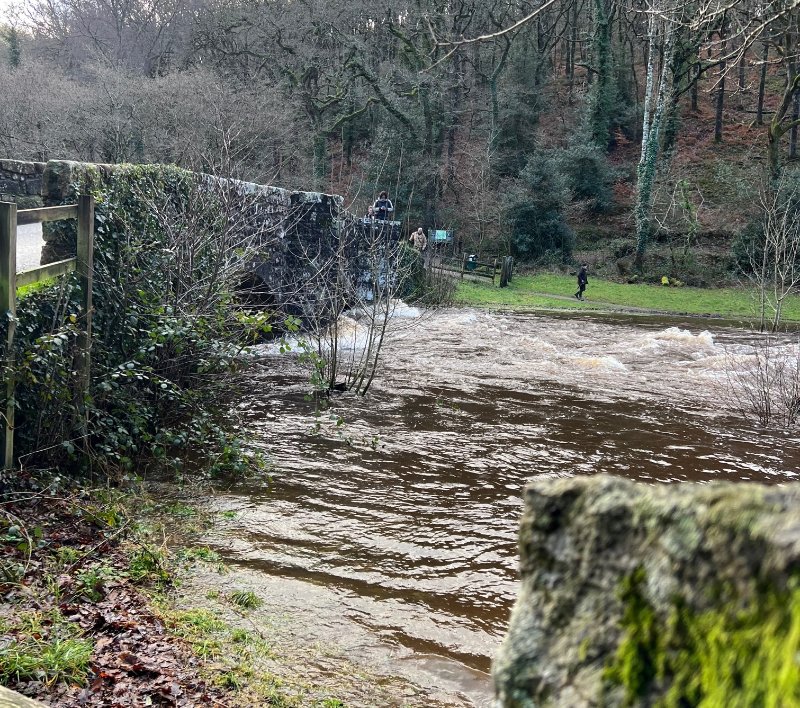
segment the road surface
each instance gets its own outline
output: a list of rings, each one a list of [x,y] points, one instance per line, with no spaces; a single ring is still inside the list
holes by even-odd
[[[17,235],[17,262],[16,266],[17,272],[25,271],[40,265],[41,252],[44,244],[42,236],[41,224],[32,224],[26,225],[18,226]]]

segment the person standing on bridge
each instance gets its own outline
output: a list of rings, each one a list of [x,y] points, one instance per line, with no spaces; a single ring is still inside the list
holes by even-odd
[[[382,191],[373,206],[377,220],[385,221],[388,220],[394,210],[393,204],[388,197],[388,193],[386,191]]]
[[[578,290],[575,294],[576,299],[584,300],[583,295],[584,292],[588,283],[587,268],[587,264],[582,264],[578,272],[577,277]]]

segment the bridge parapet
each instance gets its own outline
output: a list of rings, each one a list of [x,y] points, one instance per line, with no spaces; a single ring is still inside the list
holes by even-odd
[[[132,179],[146,169],[156,177],[163,173],[165,189],[171,184],[169,177],[178,172],[194,181],[197,194],[201,196],[204,189],[217,195],[223,194],[229,226],[255,247],[257,254],[248,265],[264,302],[283,313],[306,318],[318,310],[331,291],[328,281],[340,251],[339,241],[343,223],[352,224],[355,219],[344,210],[342,197],[318,192],[292,191],[277,187],[179,170],[173,166],[155,165],[109,165],[51,160],[42,171],[43,199],[46,206],[54,206],[70,202],[84,189],[109,191],[117,180]],[[75,255],[76,241],[74,227],[69,224],[44,230],[45,246],[42,258],[43,265]]]

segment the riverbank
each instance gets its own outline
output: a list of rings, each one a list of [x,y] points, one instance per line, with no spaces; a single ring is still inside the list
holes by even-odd
[[[49,705],[67,708],[82,706],[141,705],[237,707],[260,706],[335,708],[342,706],[451,706],[457,704],[385,671],[374,672],[351,661],[337,644],[337,637],[327,636],[298,608],[298,618],[287,608],[288,582],[265,583],[224,565],[216,552],[194,542],[221,520],[232,521],[230,512],[214,513],[182,501],[163,501],[161,486],[154,494],[139,488],[122,491],[96,490],[60,495],[22,492],[9,494],[1,508],[0,585],[5,601],[0,612],[0,683]],[[204,491],[195,489],[185,497],[197,499]]]
[[[669,314],[719,318],[747,323],[756,321],[757,299],[755,290],[748,288],[720,288],[670,287],[646,284],[623,284],[591,278],[583,302],[574,298],[576,285],[574,277],[546,273],[534,275],[517,275],[506,289],[487,283],[460,281],[456,293],[457,303],[473,307],[493,307],[509,309],[546,310],[605,310],[658,315]],[[784,301],[782,318],[783,322],[800,322],[800,296],[791,295]]]
[[[143,701],[140,705],[229,705],[210,674],[204,677],[188,643],[180,638],[179,625],[164,618],[154,598],[166,594],[175,582],[178,559],[170,556],[166,546],[165,521],[171,514],[169,507],[158,507],[135,490],[119,491],[96,489],[69,492],[7,492],[0,509],[0,589],[5,600],[0,611],[0,683],[52,706],[127,705],[126,701]],[[137,506],[146,516],[132,513]]]

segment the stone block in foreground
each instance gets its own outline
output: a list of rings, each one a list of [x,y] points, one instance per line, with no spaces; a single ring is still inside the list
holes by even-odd
[[[492,666],[498,707],[554,706],[800,706],[800,486],[770,487],[754,484],[664,485],[652,486],[604,476],[536,481],[525,489],[525,507],[520,529],[521,589],[511,617],[508,633]]]

